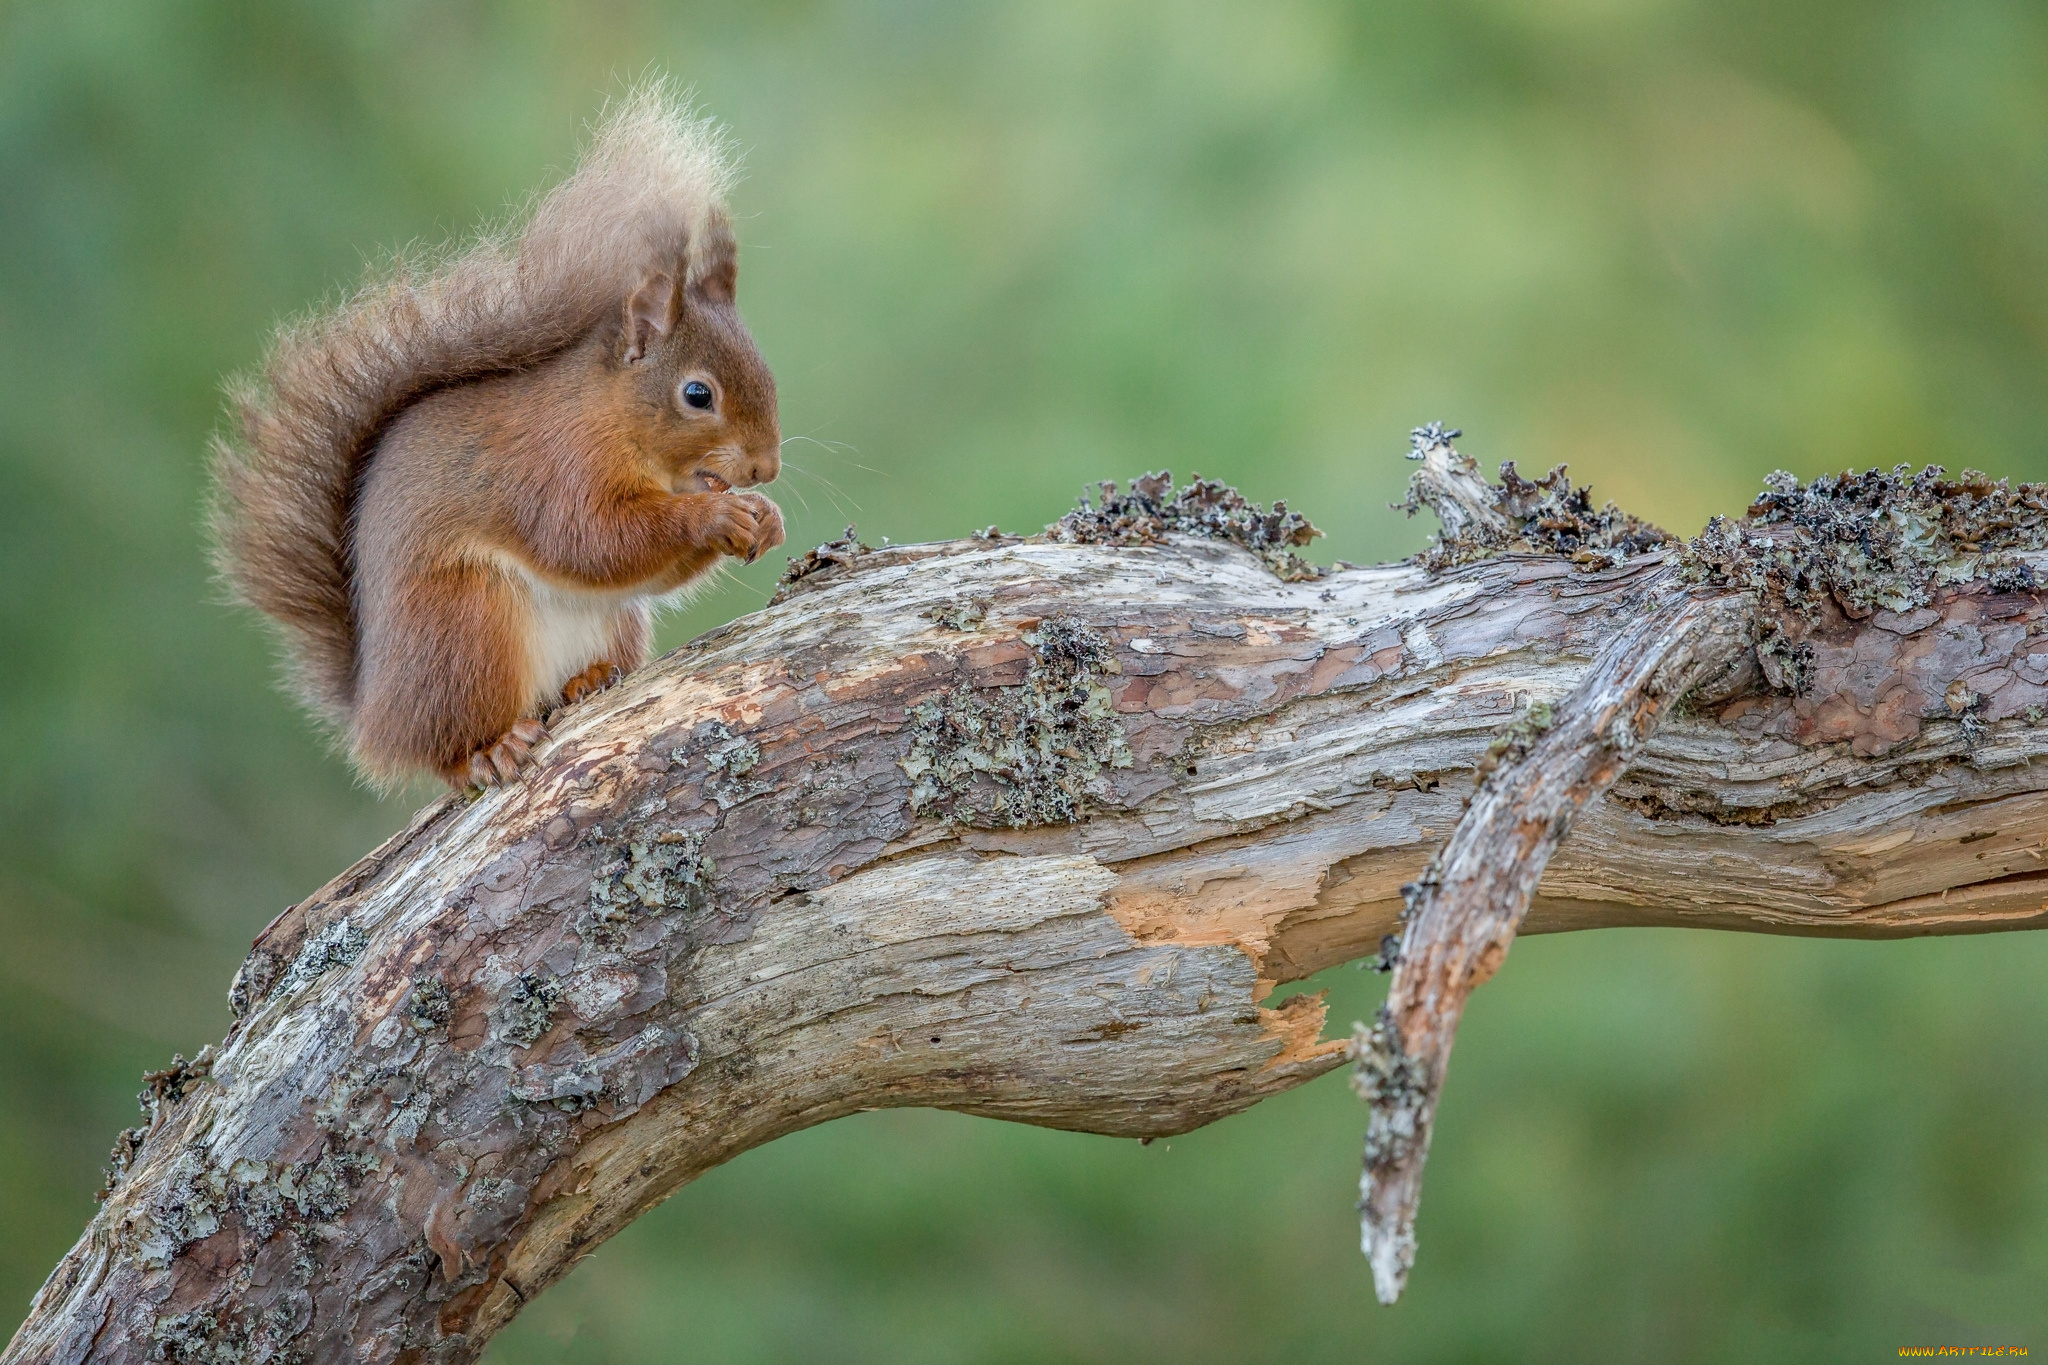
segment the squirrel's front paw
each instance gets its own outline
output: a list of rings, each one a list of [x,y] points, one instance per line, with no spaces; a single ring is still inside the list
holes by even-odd
[[[619,665],[606,661],[600,661],[570,679],[564,684],[561,695],[561,705],[568,706],[608,688],[624,678],[625,672]]]
[[[749,563],[786,540],[780,508],[765,496],[749,491],[718,495],[719,505],[706,538],[708,543],[720,552]]]
[[[549,736],[546,728],[539,719],[527,718],[517,722],[496,741],[472,754],[462,775],[470,786],[490,788],[514,781],[523,769],[533,763],[532,750]]]

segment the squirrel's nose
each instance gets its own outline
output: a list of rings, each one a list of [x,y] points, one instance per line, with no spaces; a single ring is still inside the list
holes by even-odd
[[[746,483],[751,486],[772,482],[778,477],[780,469],[779,444],[751,454],[746,467]]]

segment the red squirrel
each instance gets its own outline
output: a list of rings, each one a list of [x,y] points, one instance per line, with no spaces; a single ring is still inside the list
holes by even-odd
[[[399,262],[333,311],[281,328],[259,376],[230,389],[238,431],[215,442],[217,560],[236,594],[281,625],[293,679],[306,702],[341,731],[358,770],[381,784],[425,768],[459,788],[508,783],[530,762],[550,711],[606,686],[649,658],[652,607],[730,556],[750,561],[785,539],[779,508],[751,488],[777,477],[780,447],[775,382],[736,310],[737,250],[725,197],[733,174],[719,132],[656,85],[639,89],[605,117],[578,169],[540,201],[517,234],[486,235],[423,266]]]

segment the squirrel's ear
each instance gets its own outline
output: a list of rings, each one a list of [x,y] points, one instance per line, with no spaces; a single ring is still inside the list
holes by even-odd
[[[682,295],[676,276],[667,272],[658,272],[648,277],[627,301],[624,314],[625,362],[634,363],[645,357],[658,336],[666,336],[674,327],[680,315]]]
[[[722,210],[712,213],[700,238],[694,243],[688,283],[691,292],[710,303],[729,306],[735,302],[738,248],[728,215]]]

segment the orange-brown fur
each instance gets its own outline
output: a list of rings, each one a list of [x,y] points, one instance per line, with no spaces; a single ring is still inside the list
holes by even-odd
[[[655,88],[637,93],[606,122],[582,168],[541,203],[513,251],[489,238],[430,272],[400,272],[365,289],[335,313],[283,332],[260,385],[239,393],[244,442],[218,451],[220,560],[242,596],[283,624],[303,693],[343,728],[358,766],[380,780],[425,767],[459,786],[509,780],[545,735],[541,717],[646,661],[652,602],[708,571],[723,554],[750,559],[783,541],[780,511],[749,487],[775,478],[780,452],[773,379],[735,309],[737,251],[721,196],[728,173],[714,136]],[[711,404],[700,410],[683,397],[691,380],[710,386]]]

